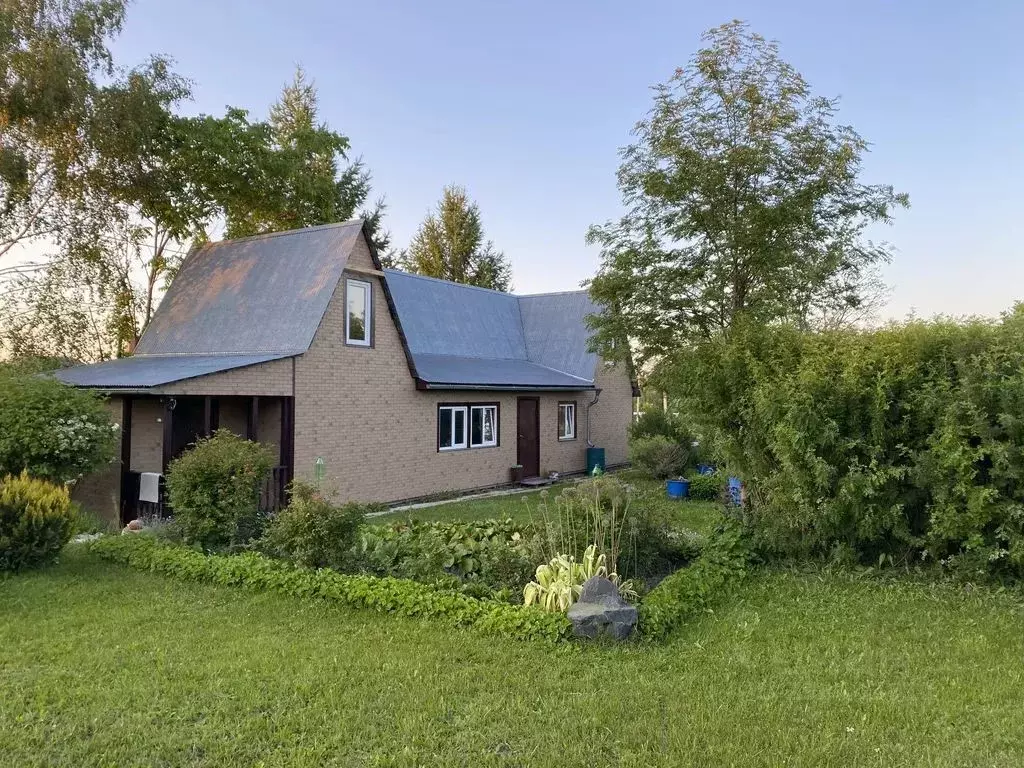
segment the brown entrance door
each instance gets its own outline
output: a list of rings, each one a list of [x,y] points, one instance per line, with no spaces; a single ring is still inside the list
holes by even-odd
[[[540,470],[539,456],[540,452],[539,427],[539,399],[532,397],[519,397],[517,403],[517,462],[523,466],[523,476],[526,478],[539,476]]]

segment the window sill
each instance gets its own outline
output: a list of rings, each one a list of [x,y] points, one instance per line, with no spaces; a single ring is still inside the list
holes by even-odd
[[[442,447],[437,449],[437,453],[455,453],[467,451],[477,451],[498,448],[501,446],[497,444],[490,445],[473,446],[451,447]]]
[[[558,443],[559,442],[573,442],[577,440],[578,439],[574,436],[572,437],[561,437],[557,438]]]

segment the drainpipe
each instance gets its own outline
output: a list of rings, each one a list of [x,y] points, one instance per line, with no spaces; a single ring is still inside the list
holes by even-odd
[[[595,391],[595,397],[591,402],[587,404],[586,413],[586,441],[588,447],[595,447],[591,439],[591,426],[590,413],[592,406],[598,403],[602,389],[598,388]]]

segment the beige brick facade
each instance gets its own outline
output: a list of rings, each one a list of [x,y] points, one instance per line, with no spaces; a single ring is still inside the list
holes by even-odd
[[[295,476],[311,477],[316,457],[324,458],[327,484],[346,499],[389,501],[507,483],[511,466],[516,463],[516,393],[418,391],[411,376],[398,333],[389,313],[379,278],[354,273],[348,276],[372,282],[373,348],[346,346],[344,336],[344,278],[340,283],[308,352],[296,359],[295,390]],[[593,399],[593,391],[572,393],[540,393],[540,464],[542,472],[571,472],[585,469],[586,427],[586,404]],[[590,414],[593,442],[606,448],[606,462],[612,465],[626,461],[626,432],[632,412],[631,384],[623,366],[600,369],[598,385],[605,389]],[[439,452],[437,448],[437,406],[442,403],[492,403],[499,403],[499,446]],[[576,400],[578,411],[577,439],[564,442],[557,441],[558,401]],[[371,257],[362,239],[348,262],[354,269],[372,270]]]
[[[73,500],[87,510],[95,514],[113,527],[119,524],[121,465],[121,439],[119,431],[113,460],[105,467],[98,471],[80,478],[73,487],[71,495]],[[123,416],[121,398],[113,397],[106,402],[112,421],[116,424],[120,424]]]
[[[219,373],[189,379],[149,390],[154,394],[202,395],[225,396],[235,395],[246,396],[290,396],[292,392],[292,358],[285,358],[255,365],[230,370]]]
[[[517,392],[417,391],[365,239],[360,237],[308,351],[300,356],[191,379],[149,391],[133,400],[130,468],[135,471],[162,471],[163,409],[159,395],[220,397],[220,426],[244,435],[247,421],[246,401],[233,396],[295,396],[294,465],[296,477],[311,478],[317,457],[325,461],[326,485],[336,490],[342,499],[392,501],[444,492],[480,488],[509,482],[511,466],[517,463]],[[521,393],[539,399],[540,439],[541,474],[579,472],[585,468],[588,406],[594,398],[594,391]],[[589,409],[592,442],[606,449],[606,463],[613,466],[627,461],[626,433],[632,416],[632,390],[626,367],[599,364],[596,385],[602,389],[599,401]],[[443,452],[437,450],[438,404],[498,403],[499,409],[499,446]],[[348,276],[372,283],[373,347],[346,346],[344,330],[344,291]],[[281,432],[281,402],[260,401],[259,440],[277,446]],[[577,428],[574,440],[558,441],[558,403],[576,402]]]

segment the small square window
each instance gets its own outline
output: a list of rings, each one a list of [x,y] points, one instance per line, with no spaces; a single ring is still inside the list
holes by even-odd
[[[372,288],[370,283],[364,281],[349,279],[346,283],[346,343],[350,345],[365,346],[371,346],[372,301]]]
[[[558,440],[573,440],[576,436],[576,402],[564,402],[558,404]]]

